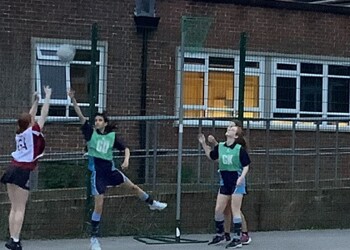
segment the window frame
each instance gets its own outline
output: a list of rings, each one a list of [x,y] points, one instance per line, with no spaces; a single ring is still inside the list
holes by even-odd
[[[183,104],[183,108],[184,112],[190,110],[204,111],[204,121],[202,121],[202,125],[211,124],[213,118],[207,116],[208,111],[220,110],[221,111],[234,112],[235,116],[228,118],[231,119],[236,118],[238,113],[239,91],[239,62],[240,64],[239,52],[228,53],[223,51],[222,53],[214,52],[185,52],[183,57],[188,58],[204,59],[204,64],[198,64],[184,63],[184,72],[200,72],[204,74],[203,85],[204,90],[203,97],[203,105],[187,105]],[[208,91],[209,79],[209,72],[212,71],[232,72],[234,81],[236,83],[234,87],[233,106],[232,108],[212,108],[208,106],[209,95]],[[259,113],[259,118],[263,118],[264,102],[264,98],[265,92],[263,84],[264,80],[265,62],[265,57],[253,55],[246,56],[246,62],[259,62],[259,68],[246,67],[245,72],[245,76],[258,76],[259,78],[258,84],[259,98],[257,107],[245,107],[243,112],[255,112]],[[234,68],[224,68],[210,67],[209,62],[209,57],[234,58]],[[177,62],[178,68],[177,66],[176,97],[176,114],[179,114],[181,74],[181,54],[179,49],[178,51]],[[199,125],[199,119],[194,118],[189,120],[185,118],[184,123],[186,125]],[[226,121],[222,124],[226,125]]]
[[[90,65],[90,61],[82,61],[74,60],[71,62],[64,62],[60,61],[57,55],[44,55],[41,50],[57,51],[60,45],[65,44],[71,44],[78,50],[91,50],[91,41],[83,40],[68,40],[56,39],[32,38],[32,89],[37,92],[39,97],[39,104],[43,104],[44,100],[41,98],[43,89],[42,88],[43,84],[41,81],[41,77],[40,66],[50,66],[65,67],[65,73],[66,81],[65,88],[69,89],[71,85],[70,72],[70,64],[79,65]],[[99,74],[97,79],[98,103],[95,105],[100,113],[102,112],[106,106],[107,74],[107,53],[108,49],[107,42],[99,41],[97,47],[100,54],[99,56],[99,60],[96,64],[99,70]],[[62,99],[51,99],[50,104],[57,106],[65,107],[65,116],[50,116],[48,120],[76,120],[77,116],[71,116],[70,111],[73,106],[69,97]],[[77,104],[82,107],[89,106],[89,103],[82,102]]]
[[[350,76],[338,75],[332,75],[328,74],[328,67],[331,65],[347,66],[350,67],[350,62],[340,61],[315,60],[295,59],[278,58],[274,58],[272,64],[272,91],[271,95],[272,99],[272,103],[271,117],[275,113],[295,114],[297,118],[304,118],[299,115],[320,115],[320,118],[327,118],[331,115],[345,116],[350,116],[350,99],[349,102],[349,113],[337,112],[328,112],[328,108],[329,78],[336,78],[349,79],[350,81]],[[318,77],[322,77],[322,108],[321,112],[311,111],[302,111],[300,105],[301,107],[301,78],[305,76]],[[277,107],[277,77],[291,78],[296,79],[296,109],[285,109]],[[322,74],[301,73],[301,63],[307,63],[322,64],[322,68],[323,70]],[[295,72],[288,70],[280,70],[276,68],[278,63],[287,64],[296,64],[297,68]],[[350,83],[349,86],[350,89]]]

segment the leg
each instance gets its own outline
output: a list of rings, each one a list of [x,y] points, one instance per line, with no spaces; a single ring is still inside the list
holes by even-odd
[[[248,245],[251,241],[251,237],[249,236],[247,223],[244,215],[241,210],[242,226],[242,228],[241,241],[243,245]]]
[[[104,195],[102,194],[100,195],[95,195],[94,198],[94,209],[91,220],[91,237],[98,237],[100,232],[99,231],[99,226],[103,209]]]
[[[230,241],[231,239],[230,235],[232,222],[232,218],[231,205],[229,200],[225,208],[224,213],[224,227],[225,237],[226,241]]]
[[[102,194],[98,195],[95,195],[94,198],[94,211],[92,215],[91,222],[91,232],[90,249],[93,250],[101,250],[100,244],[97,238],[99,235],[100,237],[100,229],[99,231],[100,225],[100,221],[103,209],[104,195]]]
[[[19,240],[20,236],[20,234],[23,223],[25,213],[26,205],[28,199],[29,193],[29,191],[22,188],[16,185],[12,184],[7,184],[8,195],[11,203],[11,208],[9,218],[9,227],[11,238],[15,240]]]
[[[218,193],[215,210],[215,219],[216,235],[210,243],[209,241],[209,245],[216,244],[224,240],[224,211],[226,207],[229,200],[230,196]]]
[[[242,232],[248,232],[248,228],[246,220],[244,215],[242,211],[241,210],[242,225]]]
[[[153,199],[149,194],[142,190],[139,186],[135,185],[132,181],[126,178],[125,182],[122,185],[133,191],[132,192],[139,198],[139,199],[148,203],[151,210],[162,210],[167,207],[167,204],[165,203],[154,200]]]
[[[233,194],[231,199],[231,206],[232,210],[233,220],[234,229],[233,238],[232,242],[227,245],[226,248],[232,247],[233,248],[237,248],[242,246],[241,239],[242,218],[241,217],[241,207],[243,195],[241,194]]]

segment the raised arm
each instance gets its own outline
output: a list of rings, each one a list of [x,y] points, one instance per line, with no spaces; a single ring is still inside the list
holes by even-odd
[[[45,86],[44,89],[45,94],[45,98],[44,103],[42,107],[40,117],[38,121],[38,124],[41,130],[43,128],[48,115],[49,108],[51,96],[52,91],[50,87],[49,86]]]
[[[203,150],[204,149],[206,156],[210,159],[211,159],[210,156],[211,149],[210,146],[207,145],[206,142],[204,134],[199,134],[198,136],[198,140],[202,146]]]
[[[83,125],[86,121],[86,119],[82,113],[80,107],[79,107],[75,98],[75,91],[71,89],[70,89],[67,94],[68,94],[69,98],[70,97],[73,104],[74,109],[79,118],[80,121]]]
[[[36,91],[33,95],[33,103],[31,108],[29,112],[29,113],[32,117],[36,117],[35,116],[37,112],[38,106],[39,97]]]

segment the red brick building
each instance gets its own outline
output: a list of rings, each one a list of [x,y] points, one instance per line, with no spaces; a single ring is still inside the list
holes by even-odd
[[[35,90],[40,91],[43,85],[50,84],[53,88],[53,98],[50,114],[50,123],[46,128],[48,152],[58,153],[81,150],[84,144],[77,125],[73,123],[76,119],[66,93],[67,88],[72,87],[78,91],[77,101],[85,106],[84,111],[89,114],[90,50],[91,25],[98,23],[98,96],[97,107],[101,110],[107,110],[111,116],[167,116],[172,117],[177,115],[179,91],[179,47],[181,43],[181,16],[210,17],[212,21],[207,38],[200,53],[185,53],[184,92],[185,117],[193,118],[184,125],[197,128],[199,116],[211,129],[211,123],[206,121],[217,117],[230,119],[237,115],[238,97],[239,44],[241,32],[247,33],[247,52],[245,106],[245,119],[255,118],[250,122],[250,143],[254,149],[264,149],[266,124],[260,119],[283,118],[303,119],[307,118],[328,119],[336,117],[350,117],[349,81],[350,77],[350,54],[349,9],[343,7],[311,5],[286,1],[194,0],[156,0],[155,15],[160,18],[158,28],[148,33],[147,40],[136,28],[134,17],[135,2],[131,1],[48,1],[4,1],[0,2],[1,18],[0,60],[2,67],[0,101],[0,113],[2,121],[0,134],[4,141],[0,146],[1,155],[8,155],[13,147],[13,134],[15,127],[13,120],[17,114],[30,107],[31,93]],[[273,121],[270,148],[290,148],[290,144],[281,138],[290,138],[293,123]],[[142,149],[144,145],[140,142],[141,131],[138,121],[128,121],[120,123],[120,131],[132,150]],[[160,147],[177,148],[177,125],[168,121],[159,136]],[[68,43],[76,46],[76,57],[72,63],[61,63],[55,53],[59,45]],[[302,131],[301,138],[309,138],[314,135],[317,128],[314,123],[297,122],[296,129]],[[321,122],[320,131],[330,131],[326,137],[333,138],[336,128],[335,122]],[[197,147],[195,137],[186,135],[185,148]],[[340,132],[349,130],[349,121],[339,123]],[[301,139],[300,145],[315,145],[314,141]],[[142,64],[143,56],[147,56],[147,64]],[[146,40],[147,46],[146,55],[143,49]],[[142,80],[142,74],[146,71],[146,78]],[[324,146],[332,140],[325,139]],[[196,128],[190,135],[197,134]],[[169,142],[169,136],[174,139]]]

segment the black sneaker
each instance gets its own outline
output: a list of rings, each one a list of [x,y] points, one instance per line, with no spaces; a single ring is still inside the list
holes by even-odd
[[[233,239],[227,246],[226,244],[226,248],[241,248],[242,246],[242,242],[238,239]]]
[[[230,233],[225,233],[225,239],[227,242],[231,241]]]
[[[215,245],[219,243],[220,243],[220,242],[225,240],[225,236],[223,235],[216,235],[211,242],[208,243],[208,245]]]
[[[11,238],[6,242],[5,247],[11,250],[22,250],[22,247],[20,241],[18,242],[14,242],[12,238]]]

